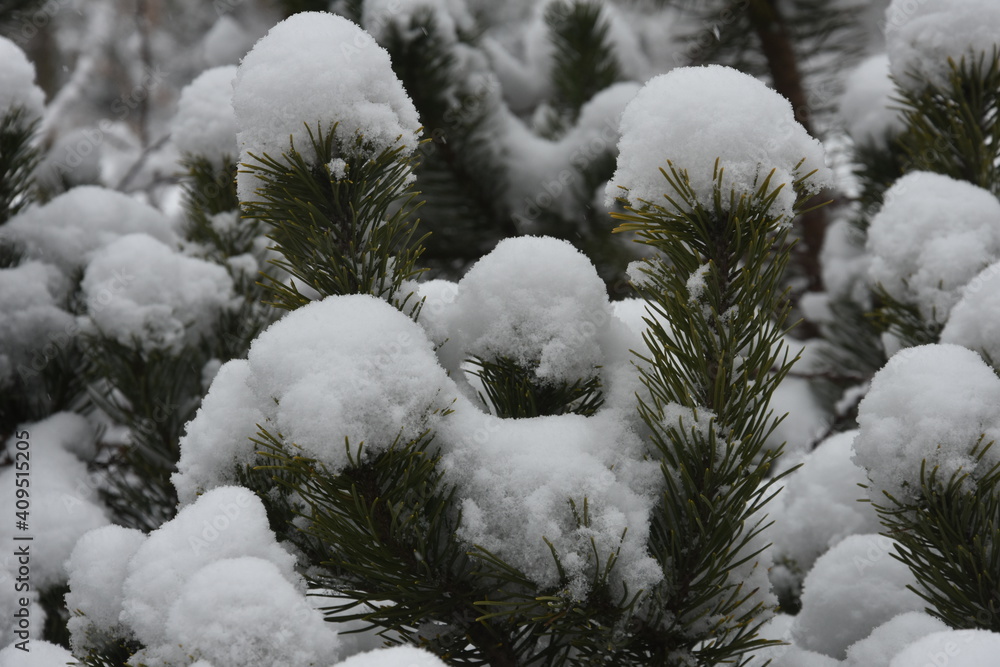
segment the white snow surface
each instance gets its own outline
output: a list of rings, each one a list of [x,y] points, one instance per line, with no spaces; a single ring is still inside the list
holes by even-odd
[[[233,162],[238,156],[236,140],[237,127],[235,113],[232,106],[233,84],[237,71],[235,64],[208,69],[203,72],[181,91],[177,112],[171,123],[171,137],[180,154],[203,156],[220,169],[224,164],[224,157]]]
[[[217,561],[204,566],[183,583],[166,619],[164,642],[141,651],[132,661],[153,667],[171,667],[188,663],[193,659],[204,659],[214,667],[236,667],[278,665],[285,667],[309,667],[331,663],[338,654],[339,642],[333,624],[324,622],[322,613],[312,608],[302,593],[288,581],[286,573],[272,562],[261,558],[245,556]]]
[[[990,0],[893,0],[886,12],[886,41],[892,74],[903,87],[919,91],[929,84],[946,88],[950,71],[949,58],[957,64],[963,56],[968,61],[985,53],[988,61],[994,49],[1000,46],[1000,3]]]
[[[66,606],[73,614],[68,622],[73,650],[83,653],[90,647],[98,648],[107,642],[129,637],[132,633],[120,623],[123,601],[123,586],[128,570],[128,562],[147,538],[142,531],[115,525],[109,525],[88,532],[78,540],[66,564],[69,580],[70,591],[66,594]]]
[[[818,557],[849,535],[878,532],[881,528],[876,514],[869,503],[857,502],[867,494],[857,485],[867,482],[865,471],[854,463],[852,444],[858,431],[850,431],[831,436],[819,444],[803,461],[801,466],[787,477],[782,491],[766,509],[774,522],[769,533],[775,560],[779,562],[788,561],[802,575],[809,572]]]
[[[68,345],[77,330],[76,319],[61,307],[69,290],[69,282],[61,271],[51,265],[34,260],[29,260],[15,267],[0,269],[0,313],[4,314],[0,321],[0,387],[6,386],[16,373],[27,379],[40,372],[48,362],[62,347]]]
[[[386,449],[398,438],[405,443],[433,427],[458,392],[442,368],[422,327],[385,302],[369,295],[332,296],[293,311],[267,329],[252,344],[247,361],[231,361],[222,367],[197,415],[181,440],[181,456],[174,482],[184,503],[200,491],[234,481],[235,466],[252,462],[257,446],[249,441],[258,424],[302,448],[304,455],[315,457],[334,474],[347,465],[346,437],[354,454],[363,442],[365,457]]]
[[[826,165],[823,148],[795,119],[792,107],[786,99],[755,78],[728,67],[710,65],[702,67],[682,67],[650,79],[625,109],[622,115],[617,169],[606,190],[606,203],[609,207],[617,197],[624,197],[633,207],[642,207],[642,200],[670,207],[663,197],[666,193],[678,199],[659,170],[668,168],[668,161],[679,170],[686,170],[691,187],[700,203],[710,205],[715,183],[713,175],[716,158],[725,172],[723,183],[724,202],[731,188],[739,195],[753,193],[771,170],[775,170],[770,187],[784,186],[770,212],[791,217],[795,196],[791,183],[798,177],[817,170],[805,185],[809,192],[833,183],[833,174]]]
[[[548,382],[573,381],[592,377],[603,356],[601,340],[613,316],[605,286],[588,258],[568,242],[547,237],[517,237],[503,240],[487,255],[479,260],[459,282],[455,325],[463,353],[487,359],[507,357],[527,368],[533,368],[538,379]]]
[[[29,645],[31,650],[27,652],[18,649],[12,644],[0,650],[0,667],[61,667],[68,664],[77,664],[73,655],[63,647],[41,639],[32,639]]]
[[[887,54],[877,54],[866,59],[854,68],[846,78],[843,92],[840,102],[840,114],[846,125],[847,132],[856,144],[886,147],[886,140],[902,131],[905,127],[901,112],[889,107],[897,105],[891,99],[895,93],[895,87],[889,75],[889,60]]]
[[[932,633],[948,630],[948,625],[922,611],[911,611],[896,616],[875,628],[867,637],[853,644],[848,648],[846,659],[843,663],[843,667],[889,667],[891,659],[909,645],[921,638]]]
[[[1000,262],[995,262],[975,276],[961,291],[961,298],[953,309],[940,337],[940,342],[956,344],[978,352],[994,364],[1000,363]]]
[[[658,462],[641,460],[645,445],[617,411],[604,410],[592,417],[566,415],[521,419],[501,419],[484,414],[463,398],[455,404],[455,412],[442,422],[441,440],[450,444],[441,463],[447,477],[458,486],[463,518],[458,537],[501,556],[544,587],[558,583],[558,572],[544,537],[554,545],[570,580],[570,593],[582,599],[587,593],[592,572],[591,538],[602,557],[622,547],[615,573],[617,584],[627,583],[630,591],[649,588],[663,577],[658,565],[645,551],[649,519],[660,478]],[[578,528],[568,501],[572,500],[580,513],[587,498],[592,526]]]
[[[796,645],[840,660],[844,659],[849,646],[870,634],[872,628],[904,612],[923,610],[924,604],[921,598],[905,587],[916,582],[907,566],[892,557],[895,543],[887,537],[877,534],[849,535],[818,559],[804,581],[801,610],[792,625],[791,635]]]
[[[1000,380],[977,353],[956,345],[932,344],[905,349],[895,354],[873,378],[869,392],[858,408],[859,434],[854,443],[857,463],[865,468],[870,479],[869,494],[874,502],[886,502],[883,490],[904,502],[918,500],[921,462],[927,460],[927,471],[938,468],[938,479],[945,482],[959,469],[971,474],[966,483],[973,483],[977,473],[990,468],[1000,459],[1000,453],[991,448],[978,465],[971,451],[982,436],[984,444],[1000,437]]]
[[[969,183],[938,174],[918,171],[902,176],[886,191],[882,208],[872,219],[868,232],[867,249],[871,257],[868,276],[872,282],[880,285],[895,299],[918,306],[925,321],[945,322],[952,308],[959,300],[961,287],[1000,257],[1000,203],[992,193]]]
[[[251,162],[250,155],[278,157],[290,149],[289,138],[306,161],[316,161],[306,126],[328,132],[338,122],[336,135],[343,150],[353,153],[355,136],[360,133],[365,138],[361,157],[372,157],[383,150],[401,145],[411,152],[416,148],[420,125],[416,109],[392,69],[388,52],[376,44],[371,36],[346,18],[323,12],[301,12],[275,25],[242,60],[236,78],[233,100],[239,131],[240,162]],[[237,181],[240,201],[255,201],[259,180],[253,174],[239,174]]]
[[[412,646],[396,646],[389,648],[382,648],[355,655],[333,666],[334,667],[445,667],[445,663],[429,652]]]
[[[85,272],[81,285],[90,318],[99,331],[128,347],[135,347],[145,353],[160,349],[177,355],[187,346],[197,346],[203,337],[213,334],[222,313],[239,305],[231,276],[221,265],[181,254],[147,234],[129,234],[96,251]]]
[[[45,97],[43,91],[35,83],[36,74],[34,65],[14,42],[7,38],[0,36],[0,118],[9,113],[12,107],[22,107],[26,114],[21,123],[42,117]]]
[[[924,667],[924,665],[945,665],[949,667],[992,667],[998,664],[998,655],[1000,655],[1000,634],[986,630],[948,630],[934,633],[917,640],[895,656],[888,667]]]
[[[257,434],[257,424],[265,423],[265,417],[249,384],[252,372],[247,360],[235,359],[222,365],[212,381],[209,390],[195,416],[188,424],[180,440],[180,455],[177,472],[173,473],[171,479],[177,491],[181,507],[193,502],[198,494],[216,487],[237,483],[236,470],[253,462],[258,447],[249,440]]]
[[[13,218],[0,231],[0,238],[7,238],[24,246],[28,257],[54,264],[68,274],[86,266],[96,251],[122,236],[135,233],[145,233],[172,247],[178,245],[179,241],[171,223],[164,214],[148,205],[119,192],[95,186],[82,186],[71,189],[40,206],[31,207]]]
[[[27,430],[31,465],[31,501],[29,527],[32,537],[31,584],[40,589],[65,583],[68,575],[64,565],[78,539],[84,534],[109,522],[85,463],[72,452],[91,452],[95,436],[93,427],[79,414],[57,413],[41,421],[19,425],[5,446],[12,456],[17,450],[18,434]],[[10,466],[0,470],[0,491],[4,507],[15,508],[15,466]],[[14,545],[13,536],[25,534],[16,530],[13,519],[0,526],[0,539]],[[8,568],[14,562],[4,555]]]
[[[171,610],[184,592],[185,586],[199,570],[210,564],[227,559],[251,556],[271,561],[290,585],[298,585],[300,579],[294,570],[295,558],[279,545],[270,529],[263,503],[250,491],[241,487],[220,487],[207,492],[191,504],[181,509],[175,517],[150,534],[129,562],[128,573],[123,585],[123,610],[120,617],[122,623],[131,628],[140,642],[153,648],[169,641],[168,623]]]

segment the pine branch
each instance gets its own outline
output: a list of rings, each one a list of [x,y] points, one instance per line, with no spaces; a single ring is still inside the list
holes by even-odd
[[[420,204],[416,202],[417,193],[406,191],[412,179],[413,160],[405,154],[403,146],[385,150],[373,158],[367,157],[363,135],[356,136],[353,145],[341,146],[335,137],[336,124],[327,130],[308,131],[317,162],[308,162],[293,146],[278,158],[251,155],[251,162],[243,165],[243,172],[256,175],[263,183],[257,191],[259,201],[243,202],[244,215],[255,218],[272,229],[269,237],[283,258],[271,263],[294,279],[288,283],[273,274],[264,274],[264,285],[275,307],[291,310],[311,302],[311,298],[302,293],[294,281],[315,291],[322,297],[337,294],[370,294],[386,300],[415,316],[419,307],[404,290],[404,284],[421,273],[415,264],[423,252],[423,237],[415,238],[417,223],[412,216]]]
[[[0,118],[0,226],[6,222],[34,200],[35,196],[33,173],[40,159],[39,151],[33,144],[34,135],[39,125],[39,120],[27,121],[25,109],[16,106]]]
[[[479,394],[484,405],[500,418],[524,418],[572,413],[587,416],[593,415],[604,402],[602,387],[599,377],[581,378],[572,383],[565,381],[552,383],[539,380],[531,369],[525,369],[511,359],[504,357],[488,360],[475,357],[468,361],[474,369],[470,372],[481,380],[486,394]]]

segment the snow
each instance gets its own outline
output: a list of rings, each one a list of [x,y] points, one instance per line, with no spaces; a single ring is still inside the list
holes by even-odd
[[[334,474],[348,465],[345,437],[355,455],[363,442],[365,458],[388,448],[399,438],[402,443],[414,439],[433,426],[458,392],[433,353],[433,347],[422,328],[390,305],[372,296],[332,296],[296,310],[272,325],[253,342],[247,361],[231,361],[221,368],[202,406],[181,440],[181,457],[174,480],[183,501],[201,490],[233,481],[236,466],[251,462],[257,447],[247,439],[256,434],[256,423],[302,448],[304,455],[316,458]]]
[[[928,665],[947,665],[947,667],[988,667],[997,664],[997,658],[1000,651],[1000,634],[986,630],[948,630],[934,633],[917,640],[895,656],[888,667],[910,667]]]
[[[177,112],[170,127],[172,141],[180,153],[207,158],[217,168],[223,167],[226,161],[234,161],[238,154],[236,142],[236,118],[232,106],[233,84],[237,71],[235,64],[209,69],[203,72],[181,91]]]
[[[460,346],[466,356],[476,356],[488,360],[506,357],[533,371],[536,378],[543,382],[572,382],[593,377],[603,357],[601,338],[612,317],[605,286],[588,258],[568,242],[547,237],[517,237],[503,240],[487,255],[474,264],[460,282],[455,307],[455,325]]]
[[[280,665],[290,667],[306,667],[332,663],[338,652],[338,639],[333,625],[325,622],[321,613],[310,606],[303,595],[286,579],[287,575],[271,562],[257,557],[241,557],[222,560],[204,566],[182,585],[166,619],[164,643],[139,652],[132,660],[150,667],[169,667],[186,663],[193,659],[205,659],[214,667],[242,667],[252,665]]]
[[[860,431],[855,443],[856,462],[866,469],[871,482],[869,493],[874,502],[885,503],[884,490],[903,502],[918,500],[921,462],[926,460],[928,471],[937,468],[939,481],[947,481],[952,474],[961,470],[973,475],[966,483],[972,483],[977,472],[988,469],[1000,460],[1000,453],[991,448],[978,466],[970,452],[982,435],[984,444],[1000,437],[1000,381],[992,369],[974,352],[959,346],[948,344],[917,346],[898,352],[873,378],[869,392],[859,407],[858,420]]]
[[[253,556],[272,562],[289,583],[299,582],[294,570],[295,558],[278,545],[270,529],[263,503],[250,491],[240,487],[220,487],[207,492],[191,504],[181,509],[175,517],[150,534],[129,562],[128,573],[123,585],[123,609],[120,620],[132,629],[140,642],[147,646],[159,646],[170,639],[167,626],[170,612],[185,590],[185,585],[202,568],[218,561],[245,556]]]
[[[877,515],[870,504],[858,502],[866,493],[858,485],[867,482],[865,472],[852,461],[853,451],[852,444],[858,431],[850,431],[832,436],[821,442],[803,461],[801,467],[786,477],[782,492],[766,508],[774,523],[769,532],[775,560],[792,568],[796,577],[800,578],[811,570],[816,560],[831,547],[850,535],[877,532],[881,529]]]
[[[180,456],[177,470],[171,478],[176,489],[181,506],[192,503],[199,494],[216,487],[237,483],[237,470],[252,463],[258,447],[249,440],[257,434],[257,425],[265,422],[264,414],[256,405],[256,399],[250,386],[251,368],[247,360],[230,360],[219,369],[194,419],[189,422],[180,440]]]
[[[870,257],[865,251],[866,238],[864,233],[856,227],[846,218],[837,218],[827,227],[820,256],[823,285],[831,299],[850,299],[856,303],[866,305],[870,299],[867,279]]]
[[[333,666],[334,667],[445,667],[445,663],[429,652],[412,646],[397,646],[389,648],[379,649],[355,655]]]
[[[70,342],[77,329],[75,318],[61,308],[68,294],[69,282],[57,267],[30,259],[16,267],[0,269],[0,311],[5,315],[0,321],[0,389],[11,382],[17,373],[24,380],[40,371],[53,355]]]
[[[360,133],[365,139],[359,157],[373,157],[383,150],[403,146],[408,153],[415,150],[421,125],[415,107],[392,70],[388,52],[376,44],[371,36],[346,18],[322,12],[301,12],[275,25],[244,58],[237,73],[233,100],[239,131],[240,162],[250,162],[250,155],[276,157],[290,150],[289,138],[307,162],[316,160],[306,126],[326,132],[337,122],[336,136],[345,155],[354,155],[354,137]],[[254,175],[241,173],[237,179],[240,201],[253,201],[259,182]]]
[[[996,335],[1000,327],[1000,262],[995,262],[975,276],[961,291],[961,298],[952,310],[947,323],[941,333],[940,342],[960,345],[978,352],[993,365],[1000,363],[1000,336]]]
[[[911,611],[896,616],[875,628],[869,636],[849,646],[843,667],[888,667],[892,658],[908,645],[929,634],[946,630],[948,626],[941,621],[921,611]]]
[[[147,538],[142,531],[115,525],[109,525],[88,532],[78,540],[66,564],[70,590],[66,595],[66,605],[73,615],[68,622],[72,647],[79,653],[131,636],[131,632],[120,623],[123,601],[123,586],[128,570],[128,562]]]
[[[31,477],[30,482],[31,495],[29,533],[32,537],[31,584],[41,589],[65,583],[68,575],[64,565],[78,539],[88,531],[109,524],[96,490],[97,485],[88,472],[86,464],[72,452],[91,452],[95,435],[93,427],[82,417],[75,414],[57,413],[41,421],[19,425],[6,444],[7,452],[11,454],[16,451],[17,433],[28,432]],[[5,507],[15,508],[15,466],[9,466],[0,470],[0,493]],[[0,539],[10,545],[15,535],[22,535],[12,520],[0,525]],[[4,561],[9,570],[14,559],[5,554]]]
[[[70,190],[39,206],[31,207],[13,218],[0,230],[0,240],[8,239],[25,247],[28,257],[54,264],[68,274],[85,267],[96,251],[122,236],[135,233],[145,233],[168,245],[178,245],[178,238],[169,220],[161,212],[122,193],[94,186],[81,186]]]
[[[791,633],[796,645],[840,660],[844,659],[848,647],[869,634],[872,628],[904,612],[922,610],[925,602],[906,586],[917,584],[908,567],[891,556],[895,548],[895,541],[878,534],[848,536],[820,557],[804,580],[802,608],[792,625]]]
[[[0,667],[61,667],[68,664],[77,664],[73,655],[63,647],[40,639],[32,639],[29,644],[30,650],[26,652],[10,645],[0,651]]]
[[[723,194],[735,189],[737,196],[754,193],[771,170],[776,169],[770,187],[785,186],[772,208],[772,214],[791,217],[795,197],[791,182],[816,169],[806,186],[810,193],[832,183],[833,174],[825,165],[823,147],[799,125],[787,100],[755,78],[728,67],[710,65],[702,67],[682,67],[650,79],[625,109],[622,115],[617,169],[606,190],[606,202],[609,207],[615,198],[623,196],[632,207],[643,207],[642,201],[670,206],[663,198],[665,193],[677,198],[659,171],[668,167],[668,161],[679,170],[686,170],[691,187],[698,201],[709,206],[715,185],[713,170],[717,158],[724,169]]]
[[[198,346],[204,338],[213,334],[221,314],[240,305],[229,273],[220,265],[180,254],[147,234],[130,234],[116,240],[95,253],[84,274],[81,286],[88,314],[99,331],[128,347],[134,347],[148,354],[156,349],[178,355],[186,346]]]
[[[846,79],[843,93],[840,102],[840,114],[846,125],[847,132],[856,144],[887,148],[887,139],[899,134],[906,126],[899,110],[890,107],[897,105],[891,99],[895,94],[895,87],[889,76],[889,60],[887,54],[879,54],[867,58],[853,69]]]
[[[569,580],[569,593],[580,600],[587,594],[592,576],[592,549],[595,545],[602,558],[621,547],[613,584],[627,584],[630,591],[647,589],[663,577],[659,566],[646,552],[649,517],[661,479],[657,461],[643,461],[644,444],[615,411],[603,411],[590,418],[572,414],[524,419],[499,419],[481,412],[463,398],[455,403],[455,412],[442,422],[439,439],[448,445],[441,463],[447,480],[457,485],[464,519],[457,535],[466,542],[483,547],[510,562],[543,588],[559,584],[557,568],[544,538],[554,545]],[[592,525],[578,527],[569,504],[570,499],[581,512],[587,498]]]
[[[918,92],[928,84],[947,89],[950,70],[947,60],[951,59],[957,64],[964,57],[967,61],[985,54],[988,59],[1000,44],[1000,5],[993,0],[893,0],[886,12],[886,42],[893,76],[902,87]]]
[[[1000,257],[1000,203],[992,193],[966,182],[930,172],[912,172],[897,180],[886,192],[883,207],[872,219],[868,232],[867,249],[871,256],[869,279],[880,285],[895,299],[918,306],[922,317],[927,321],[945,322],[951,309],[959,300],[961,287]]]
[[[16,107],[22,107],[26,114],[21,123],[42,117],[45,98],[44,92],[35,83],[35,67],[22,50],[13,42],[5,37],[0,36],[0,119]]]

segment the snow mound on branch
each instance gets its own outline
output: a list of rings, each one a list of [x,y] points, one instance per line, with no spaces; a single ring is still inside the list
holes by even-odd
[[[710,205],[715,184],[713,176],[716,159],[725,171],[723,182],[724,202],[732,188],[738,196],[755,192],[771,170],[775,170],[771,188],[786,184],[771,209],[772,214],[791,217],[795,198],[792,181],[816,169],[806,186],[811,193],[833,182],[833,174],[825,164],[823,147],[795,119],[793,109],[786,99],[755,78],[728,67],[710,65],[702,67],[682,67],[652,78],[626,107],[622,115],[617,169],[606,190],[606,205],[611,206],[615,198],[624,197],[632,207],[642,207],[641,200],[669,206],[662,197],[666,193],[677,199],[659,170],[668,168],[668,161],[679,170],[686,170],[693,191],[699,202]]]
[[[919,92],[928,84],[947,88],[950,69],[948,62],[950,57],[957,64],[964,56],[967,62],[985,52],[988,61],[994,49],[1000,46],[1000,3],[990,0],[893,0],[886,12],[886,41],[893,77],[905,88]]]
[[[232,106],[233,84],[237,71],[236,66],[224,66],[205,70],[182,90],[178,104],[178,110],[171,123],[171,138],[180,153],[205,157],[218,168],[224,166],[224,157],[234,161],[238,155],[236,140],[236,118]]]
[[[39,639],[32,639],[29,645],[30,649],[27,653],[17,648],[12,644],[0,650],[0,664],[4,667],[60,667],[64,665],[73,665],[78,664],[72,654],[61,646]]]
[[[893,540],[878,534],[848,536],[818,559],[805,579],[802,597],[802,609],[792,624],[791,636],[799,646],[843,661],[849,646],[870,634],[872,628],[904,612],[921,611],[925,605],[919,596],[905,587],[916,583],[908,567],[891,556],[896,545]]]
[[[189,663],[193,659],[205,659],[214,667],[242,667],[250,665],[279,665],[290,667],[310,667],[331,662],[338,652],[339,642],[332,625],[325,622],[321,613],[314,609],[274,563],[254,556],[220,560],[205,566],[183,583],[166,619],[164,642],[140,652],[132,661],[152,667],[170,667]]]
[[[602,340],[613,315],[605,286],[588,258],[566,241],[545,237],[517,237],[503,240],[491,252],[476,263],[461,280],[455,306],[455,324],[462,349],[468,355],[490,360],[506,356],[524,367],[533,369],[538,379],[551,382],[571,382],[592,377],[603,359]]]
[[[41,117],[44,110],[44,93],[35,83],[36,74],[34,66],[21,49],[13,42],[5,37],[0,36],[0,119],[10,112],[13,107],[22,107],[27,115],[20,122],[29,121]]]
[[[396,647],[378,649],[355,655],[341,662],[337,663],[332,667],[445,667],[445,663],[429,652],[412,646],[394,646]]]
[[[545,540],[553,544],[569,579],[570,593],[583,600],[593,576],[592,538],[603,560],[620,547],[621,551],[615,571],[618,583],[626,583],[630,591],[647,589],[662,578],[662,572],[645,548],[659,465],[652,461],[641,461],[643,442],[613,411],[603,411],[594,416],[564,415],[522,419],[501,419],[481,413],[467,401],[458,400],[454,413],[442,422],[441,439],[451,447],[441,464],[451,482],[457,485],[464,518],[458,536],[505,559],[542,587],[559,584],[558,570]],[[586,498],[591,521],[589,526],[577,525],[570,501],[582,517]]]
[[[363,458],[385,450],[398,438],[406,443],[433,428],[458,391],[435,356],[432,344],[421,327],[386,302],[367,295],[332,296],[293,311],[267,329],[252,344],[247,360],[230,362],[221,368],[202,406],[181,440],[181,456],[174,482],[183,502],[204,489],[234,481],[235,467],[251,462],[258,447],[248,440],[257,433],[255,423],[301,447],[305,455],[315,458],[335,474],[348,464],[345,437],[354,453],[363,442]]]
[[[249,384],[252,373],[249,363],[245,360],[235,359],[221,365],[194,419],[186,424],[186,431],[180,440],[180,456],[177,468],[171,479],[177,491],[181,506],[189,504],[202,492],[220,486],[237,483],[236,471],[252,464],[258,447],[249,439],[256,436],[258,424],[265,423],[265,417]]]
[[[773,545],[774,558],[801,575],[809,572],[818,557],[849,535],[880,531],[879,519],[870,504],[858,502],[865,492],[857,485],[868,482],[864,470],[854,463],[852,443],[857,435],[857,430],[834,435],[820,443],[804,460],[801,467],[787,477],[782,492],[767,510],[775,522],[768,533]]]
[[[110,525],[88,532],[78,540],[66,565],[69,576],[70,591],[66,594],[66,606],[73,614],[68,623],[74,651],[84,653],[91,647],[98,648],[108,642],[131,636],[132,632],[120,623],[123,601],[123,585],[127,575],[129,561],[146,539],[143,531]]]
[[[916,305],[925,320],[944,323],[960,296],[960,289],[978,273],[1000,257],[1000,203],[992,193],[969,183],[931,172],[912,172],[897,180],[885,193],[885,203],[872,220],[868,232],[867,250],[872,256],[868,277],[896,300]]]
[[[921,461],[926,460],[928,471],[938,467],[938,479],[946,481],[959,469],[972,474],[967,483],[973,483],[977,469],[987,470],[1000,460],[1000,452],[991,447],[978,465],[971,451],[982,436],[984,444],[1000,437],[1000,381],[992,369],[974,352],[955,345],[944,344],[919,346],[898,352],[873,378],[869,392],[859,407],[859,434],[855,442],[856,462],[865,468],[871,482],[868,494],[874,502],[885,502],[884,490],[902,502],[914,501],[919,497]]]
[[[169,641],[167,626],[170,610],[181,596],[186,583],[205,566],[225,559],[253,556],[272,562],[289,584],[298,585],[299,578],[294,571],[295,559],[279,545],[270,529],[263,503],[250,491],[240,487],[221,487],[208,492],[180,511],[177,516],[149,535],[129,562],[128,573],[123,585],[123,609],[120,620],[133,630],[139,641],[147,646],[157,646]]]
[[[940,342],[956,344],[981,353],[994,364],[1000,363],[1000,262],[995,262],[974,277],[961,291],[961,299],[952,310],[947,323],[941,333]]]
[[[73,453],[93,453],[94,429],[84,417],[70,413],[57,413],[44,420],[19,426],[5,445],[11,458],[17,450],[18,434],[27,430],[31,465],[31,500],[29,528],[32,537],[31,584],[41,589],[65,583],[68,575],[64,565],[78,539],[88,531],[109,524],[105,510],[96,490],[97,484],[91,477],[86,464]],[[0,496],[4,507],[16,508],[15,466],[0,469]],[[0,539],[13,545],[13,536],[25,534],[16,530],[12,520],[0,526]],[[13,562],[4,556],[8,566]]]
[[[947,665],[947,667],[985,667],[997,664],[997,657],[1000,652],[1000,634],[986,630],[974,629],[970,630],[948,630],[934,633],[917,640],[895,656],[888,667],[913,667],[917,665]]]
[[[211,334],[221,313],[239,306],[232,279],[226,269],[220,265],[180,254],[147,234],[132,234],[120,238],[97,252],[85,272],[81,285],[89,316],[100,332],[128,347],[136,346],[146,354],[157,349],[179,354],[185,347],[198,345],[203,337]]]
[[[233,100],[239,131],[240,162],[251,162],[250,154],[275,158],[290,150],[289,137],[306,161],[316,161],[306,125],[316,133],[317,123],[325,133],[337,122],[336,134],[342,148],[353,150],[355,136],[359,133],[365,137],[364,153],[368,157],[401,145],[411,152],[417,147],[420,123],[416,109],[392,69],[388,52],[377,44],[369,34],[345,18],[324,12],[301,12],[275,25],[244,58],[237,72]],[[238,177],[238,191],[241,201],[255,201],[256,175],[240,173]]]
[[[884,147],[888,138],[901,132],[906,127],[901,114],[898,110],[889,108],[894,104],[891,99],[895,92],[895,86],[889,75],[889,62],[887,54],[879,54],[868,58],[858,65],[846,78],[844,91],[840,103],[840,114],[845,121],[848,134],[856,144]]]
[[[176,246],[179,241],[169,220],[159,211],[119,192],[95,186],[81,186],[69,190],[43,205],[32,207],[11,219],[0,231],[0,237],[24,246],[28,256],[54,264],[68,274],[85,266],[97,250],[128,234],[145,233],[170,246]]]
[[[0,313],[4,314],[0,321],[0,388],[12,381],[15,374],[21,374],[23,381],[40,372],[48,361],[70,342],[77,329],[75,318],[60,307],[68,295],[69,283],[64,274],[54,266],[29,259],[17,267],[0,269]]]
[[[843,667],[888,667],[892,658],[902,650],[920,638],[932,633],[948,630],[948,626],[941,621],[923,612],[914,611],[901,614],[878,626],[865,638],[850,646]]]

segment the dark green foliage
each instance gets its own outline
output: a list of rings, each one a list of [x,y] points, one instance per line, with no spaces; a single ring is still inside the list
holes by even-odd
[[[323,297],[335,294],[372,294],[414,315],[420,308],[403,284],[419,275],[416,263],[423,251],[421,238],[414,238],[417,224],[412,215],[418,206],[415,192],[408,191],[413,164],[402,146],[367,157],[362,136],[357,136],[352,146],[338,146],[334,127],[309,132],[317,163],[308,162],[293,146],[278,158],[251,155],[252,163],[242,165],[245,173],[257,175],[263,182],[257,192],[260,201],[242,203],[245,214],[261,221],[271,229],[269,236],[283,259],[271,260],[275,266]],[[312,301],[293,282],[288,283],[270,273],[263,276],[271,305],[290,311]],[[328,165],[336,158],[346,161],[346,175],[338,179]]]
[[[300,12],[311,11],[324,12],[329,10],[330,6],[330,0],[276,0],[275,2],[280,8],[285,16],[287,17]]]
[[[0,226],[33,201],[34,195],[34,187],[32,176],[40,157],[39,152],[32,142],[39,123],[37,119],[29,120],[24,109],[18,107],[13,109],[0,118]]]
[[[546,7],[545,20],[549,30],[549,38],[554,47],[552,71],[549,76],[555,87],[555,97],[551,103],[562,115],[565,123],[571,124],[575,122],[582,106],[596,94],[616,82],[622,79],[619,63],[613,47],[609,41],[609,24],[602,19],[602,4],[585,0],[561,0]]]
[[[173,517],[176,511],[177,497],[170,479],[179,457],[179,441],[187,421],[193,418],[203,393],[201,381],[204,365],[212,357],[207,347],[185,349],[180,354],[157,350],[142,352],[138,342],[128,345],[103,335],[85,336],[84,345],[88,358],[87,375],[92,381],[90,396],[94,404],[118,423],[130,427],[130,443],[114,452],[104,467],[105,483],[101,490],[103,498],[113,512],[117,524],[149,531]]]
[[[525,369],[514,361],[505,357],[490,360],[475,357],[469,360],[474,369],[470,372],[481,380],[486,395],[480,397],[486,407],[501,418],[523,418],[570,413],[591,416],[603,405],[604,401],[599,377],[581,378],[572,383],[566,382],[550,383],[539,380],[530,369]]]
[[[429,141],[422,143],[416,170],[417,185],[427,202],[421,214],[431,235],[422,262],[432,270],[455,275],[488,251],[502,238],[518,235],[504,197],[507,183],[505,149],[497,139],[497,128],[503,125],[498,110],[502,101],[494,79],[486,76],[485,61],[471,54],[472,45],[444,37],[432,11],[415,11],[406,25],[394,21],[385,27],[381,43],[390,54],[395,72],[412,98]]]
[[[88,651],[87,655],[80,658],[78,664],[84,667],[126,667],[129,659],[143,647],[135,641],[119,641],[106,644]]]
[[[753,194],[722,193],[723,169],[717,164],[714,176],[718,185],[712,202],[698,202],[684,172],[669,163],[664,173],[666,206],[649,203],[615,216],[625,222],[615,231],[635,231],[639,241],[656,249],[659,255],[646,261],[643,280],[636,286],[651,310],[644,338],[650,352],[640,369],[649,397],[639,399],[639,412],[651,432],[651,454],[660,459],[665,487],[651,523],[650,551],[664,564],[665,580],[652,594],[651,613],[628,652],[655,658],[646,664],[679,664],[677,656],[689,656],[695,665],[713,665],[726,659],[741,663],[747,652],[770,642],[756,636],[766,611],[750,601],[757,591],[746,589],[733,570],[754,561],[765,545],[756,541],[767,524],[762,509],[775,492],[768,471],[781,452],[764,444],[779,422],[768,406],[772,393],[793,364],[782,339],[789,306],[781,279],[788,260],[788,221],[769,212],[782,186],[772,187],[769,174]],[[794,184],[802,207],[801,186],[807,174]],[[699,275],[703,288],[688,288]]]
[[[0,35],[13,35],[11,28],[15,27],[19,22],[29,20],[28,14],[43,5],[44,0],[0,0]]]
[[[874,320],[880,329],[893,335],[901,342],[904,347],[909,347],[938,342],[944,326],[944,322],[939,322],[934,315],[930,320],[926,320],[916,305],[902,302],[892,297],[882,287],[876,287],[875,293],[881,303],[874,315]]]
[[[855,145],[853,155],[855,164],[854,173],[861,187],[857,200],[859,205],[858,214],[852,218],[852,224],[865,233],[872,218],[881,208],[886,190],[906,172],[906,158],[895,137],[886,137],[883,145],[869,144]]]
[[[1000,632],[1000,495],[1000,471],[997,467],[977,473],[967,470],[958,471],[946,479],[934,468],[928,470],[925,463],[921,466],[919,500],[905,502],[889,495],[875,506],[889,535],[898,542],[894,556],[909,567],[917,582],[911,589],[928,603],[927,611],[955,629],[978,628]],[[970,449],[979,462],[994,443],[981,440]]]
[[[950,61],[949,85],[943,89],[929,83],[920,91],[900,90],[900,102],[907,127],[898,140],[906,156],[906,171],[922,170],[935,172],[972,183],[1000,195],[1000,49],[995,48],[991,54],[981,54],[977,57],[963,58],[957,63]]]
[[[308,506],[303,515],[310,521],[304,531],[326,550],[312,584],[338,598],[323,610],[330,620],[362,620],[381,630],[388,641],[419,644],[447,658],[450,664],[517,665],[517,655],[534,647],[533,634],[504,619],[482,619],[481,602],[502,603],[514,597],[525,597],[531,586],[521,572],[494,566],[484,558],[475,559],[455,536],[461,517],[455,510],[454,489],[443,483],[429,433],[411,442],[397,442],[380,454],[367,455],[362,446],[353,448],[345,441],[350,463],[346,469],[334,475],[277,436],[262,429],[258,437],[269,469],[281,472],[277,483],[295,491]],[[516,596],[506,592],[512,588],[519,592]]]

